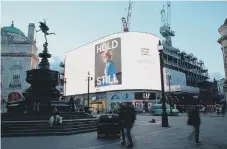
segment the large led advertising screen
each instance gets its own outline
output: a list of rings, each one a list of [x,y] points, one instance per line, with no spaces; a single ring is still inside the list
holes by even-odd
[[[73,95],[84,94],[88,92],[88,71],[91,78],[93,78],[89,82],[89,88],[91,93],[107,91],[128,90],[136,89],[145,90],[161,90],[160,75],[160,65],[159,56],[157,48],[158,43],[160,39],[156,36],[146,33],[132,32],[123,33],[113,34],[88,44],[72,50],[66,53],[65,58],[65,75],[66,83],[64,88],[66,91],[66,95]]]

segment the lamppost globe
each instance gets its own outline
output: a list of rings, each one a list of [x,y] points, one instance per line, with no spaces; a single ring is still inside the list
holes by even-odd
[[[61,80],[65,78],[64,77],[63,75],[60,75],[60,78]]]
[[[163,46],[160,40],[159,41],[157,48],[159,52],[162,52],[163,48]]]
[[[170,81],[171,79],[171,74],[169,73],[167,73],[167,76]]]
[[[87,76],[90,81],[91,79],[92,81],[93,77],[91,77],[89,70],[88,72],[88,76]]]

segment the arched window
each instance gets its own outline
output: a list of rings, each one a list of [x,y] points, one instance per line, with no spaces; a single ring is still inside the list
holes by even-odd
[[[12,102],[19,101],[21,99],[21,95],[17,92],[13,92],[9,94],[8,97],[8,102]]]

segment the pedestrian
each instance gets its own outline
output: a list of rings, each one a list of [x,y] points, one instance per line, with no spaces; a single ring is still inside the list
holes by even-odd
[[[121,103],[119,111],[119,115],[122,125],[122,138],[123,140],[121,144],[124,145],[126,145],[125,136],[125,131],[129,142],[129,144],[127,146],[127,148],[132,148],[133,146],[133,144],[131,134],[131,130],[133,126],[133,124],[136,118],[135,110],[132,106],[125,102],[123,103]]]
[[[225,115],[226,109],[224,103],[222,106],[222,114]]]
[[[200,126],[201,122],[200,116],[199,109],[198,107],[193,107],[189,109],[188,114],[188,120],[187,124],[194,127],[194,129],[192,133],[190,134],[188,138],[191,140],[193,137],[194,135],[195,139],[195,143],[196,145],[201,144],[203,143],[199,141]]]
[[[75,112],[75,108],[74,99],[72,96],[70,99],[70,103],[71,111],[74,112]]]
[[[180,105],[179,107],[179,111],[183,116],[183,105]]]
[[[204,106],[203,105],[202,110],[203,115],[206,115],[206,107]]]

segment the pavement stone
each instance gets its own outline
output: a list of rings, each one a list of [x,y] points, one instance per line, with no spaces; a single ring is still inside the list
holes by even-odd
[[[145,123],[153,118],[152,116],[137,116],[136,122],[132,131],[133,138],[135,145],[134,149],[193,149],[227,149],[227,117],[212,117],[202,116],[201,133],[201,141],[205,144],[200,146],[195,145],[193,141],[188,141],[187,137],[192,130],[192,127],[186,125],[187,120],[187,116],[169,117],[170,128],[162,128],[160,124],[149,124],[143,125],[140,123]],[[96,131],[95,132],[83,134],[67,136],[31,137],[18,137],[2,138],[2,148],[5,149],[21,148],[24,149],[78,149],[118,149],[125,148],[120,145],[121,140],[117,139],[113,140],[109,139],[97,140],[96,137]],[[161,117],[154,117],[158,123],[159,121],[160,123]]]

